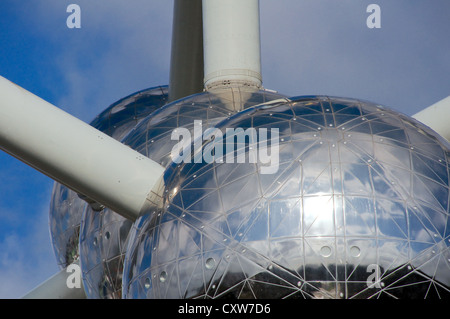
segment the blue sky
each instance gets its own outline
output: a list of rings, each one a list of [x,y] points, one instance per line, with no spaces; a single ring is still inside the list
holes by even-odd
[[[446,0],[261,0],[262,71],[264,87],[292,96],[318,94],[359,98],[379,103],[410,115],[450,95],[450,2]],[[168,83],[173,2],[168,0],[30,0],[26,1],[0,0],[0,75],[5,77],[84,121],[89,122],[104,109],[117,100],[139,90]],[[58,270],[52,248],[48,228],[48,211],[53,181],[4,153],[0,152],[0,283],[0,298],[18,298]],[[69,29],[66,24],[67,6],[73,2],[81,7],[81,29]],[[366,7],[373,2],[381,7],[381,29],[368,29]]]

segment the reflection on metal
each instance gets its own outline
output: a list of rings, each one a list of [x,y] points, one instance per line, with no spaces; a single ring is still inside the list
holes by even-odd
[[[441,299],[450,297],[450,226],[449,151],[447,118],[449,102],[448,98],[415,115],[416,120],[378,105],[351,99],[320,96],[287,97],[262,88],[259,29],[259,4],[257,0],[191,0],[175,0],[170,82],[170,87],[151,88],[131,95],[114,104],[97,117],[89,126],[0,77],[0,148],[55,179],[50,212],[50,227],[55,253],[62,270],[24,298],[264,298],[344,299],[389,298]],[[178,142],[171,134],[181,127],[192,133],[216,127],[227,140],[228,128],[277,129],[277,170],[269,174],[262,174],[265,164],[260,162],[173,162],[172,149]],[[193,156],[215,141],[203,139],[192,141]],[[74,267],[83,276],[70,283],[67,275]],[[245,155],[255,152],[247,145]]]
[[[282,95],[273,92],[243,88],[224,88],[194,95],[163,106],[144,119],[126,135],[122,142],[165,167],[173,161],[170,154],[173,147],[179,140],[171,140],[171,133],[181,127],[194,130],[194,120],[202,119],[204,129],[244,109],[282,97]],[[86,291],[89,298],[120,298],[122,294],[122,274],[126,249],[129,240],[127,236],[132,226],[131,222],[108,209],[99,213],[94,211],[91,207],[86,206],[81,225],[80,242],[80,257]],[[126,117],[122,119],[126,124]]]
[[[64,186],[59,183],[55,182],[53,189],[50,205],[49,217],[50,231],[53,247],[58,265],[63,269],[79,258],[79,234],[83,211],[85,210],[86,202],[80,198],[80,195]],[[118,101],[110,106],[98,115],[90,124],[90,125],[117,140],[121,140],[129,131],[143,120],[147,116],[157,109],[167,103],[168,95],[168,86],[159,86],[136,92]]]
[[[280,128],[279,171],[272,175],[260,174],[258,164],[200,163],[173,164],[166,168],[162,201],[137,220],[131,230],[125,262],[123,294],[127,298],[419,298],[449,298],[450,292],[449,169],[449,144],[434,132],[414,119],[374,104],[350,99],[314,96],[300,97],[247,109],[215,125],[223,131],[230,127]]]
[[[250,107],[284,97],[284,96],[274,91],[262,90],[258,90],[248,87],[223,87],[223,88],[207,91],[184,98],[166,105],[153,113],[148,118],[133,129],[130,133],[122,142],[165,167],[172,162],[171,153],[172,148],[180,141],[171,139],[172,132],[178,128],[186,128],[193,132],[195,120],[202,121],[203,129],[214,126],[216,123]]]

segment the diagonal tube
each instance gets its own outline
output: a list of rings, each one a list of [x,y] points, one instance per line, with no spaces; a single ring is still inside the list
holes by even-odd
[[[428,126],[438,133],[448,141],[450,141],[450,127],[449,123],[450,117],[450,96],[443,99],[430,106],[415,114],[411,116],[419,121]]]
[[[160,179],[164,171],[162,166],[94,128],[0,76],[0,149],[1,149],[71,189],[113,210],[126,218],[134,220],[139,216],[149,194],[153,187]]]
[[[86,296],[82,280],[78,261],[73,264],[57,273],[22,297],[22,299],[86,299]],[[80,285],[79,287],[73,287],[68,285],[68,281],[70,281],[72,276],[78,276],[78,280]],[[76,273],[77,269],[79,273]]]

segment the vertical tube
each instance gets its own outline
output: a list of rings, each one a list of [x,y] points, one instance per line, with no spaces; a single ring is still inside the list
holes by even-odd
[[[204,73],[203,48],[202,0],[174,0],[173,24],[169,89],[169,102],[203,91],[203,77]]]
[[[203,0],[203,38],[204,44],[205,74],[204,83],[207,90],[214,87],[233,84],[261,87],[262,83],[261,71],[260,42],[259,0]]]

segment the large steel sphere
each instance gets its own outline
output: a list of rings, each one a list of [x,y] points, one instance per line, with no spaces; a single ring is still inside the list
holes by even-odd
[[[226,140],[228,128],[254,128],[260,135],[263,129],[279,129],[278,170],[267,174],[261,162],[230,163],[225,161],[191,162],[195,155],[207,149],[220,150],[220,139],[205,142],[181,163],[173,163],[167,169],[164,176],[165,184],[160,193],[162,200],[137,221],[131,229],[125,261],[123,292],[126,298],[397,298],[448,298],[450,293],[449,144],[427,127],[411,118],[375,104],[349,99],[313,96],[293,98],[248,109],[216,124]],[[247,153],[266,149],[259,144],[245,147]]]
[[[284,96],[268,90],[255,90],[251,88],[239,88],[229,87],[222,89],[218,89],[193,95],[168,104],[156,110],[136,125],[132,116],[122,119],[124,125],[130,122],[123,131],[124,135],[121,141],[125,144],[138,151],[164,166],[166,166],[173,161],[170,155],[172,147],[179,141],[170,139],[172,131],[182,127],[193,129],[194,120],[202,120],[202,126],[206,128],[245,108],[277,99]],[[85,210],[82,218],[80,240],[80,257],[85,289],[89,298],[120,298],[122,290],[122,273],[127,243],[127,235],[132,223],[108,209],[103,209],[100,213],[90,206],[85,206]]]
[[[86,203],[77,194],[55,181],[52,194],[49,215],[50,232],[54,251],[59,266],[63,269],[79,258],[79,235],[82,216]],[[130,95],[120,100],[113,104],[97,116],[90,124],[94,127],[120,141],[125,134],[145,117],[158,108],[167,103],[168,91],[167,86],[160,86],[143,90]]]

